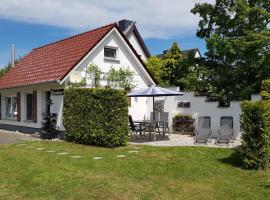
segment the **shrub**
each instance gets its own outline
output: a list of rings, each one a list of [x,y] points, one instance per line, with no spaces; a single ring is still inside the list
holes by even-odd
[[[240,151],[242,159],[243,164],[246,169],[262,169],[266,168],[269,163],[270,155],[270,105],[269,101],[259,101],[255,102],[243,102],[241,106],[242,112],[241,118],[242,136],[242,144],[240,147]]]
[[[46,139],[52,139],[56,137],[56,133],[57,133],[56,129],[57,119],[57,114],[55,113],[44,112],[42,115],[43,115],[42,129],[41,138]]]
[[[118,70],[112,67],[109,71],[107,77],[107,86],[111,87],[115,89],[123,89],[127,91],[129,91],[135,87],[135,85],[133,85],[133,81],[132,81],[134,73],[134,72],[127,68],[122,67],[119,69]]]
[[[87,88],[70,88],[65,90],[64,103],[64,111],[63,115],[64,119],[64,124],[66,131],[65,136],[68,141],[73,141],[78,143],[95,145],[107,147],[114,147],[126,145],[128,137],[128,106],[126,92],[118,90],[109,89]]]
[[[176,116],[175,114],[175,119],[182,119],[183,118],[192,119],[192,115],[178,114]]]
[[[261,94],[262,98],[262,99],[266,100],[270,100],[270,79],[266,80],[265,79],[262,83],[262,90],[260,94]]]

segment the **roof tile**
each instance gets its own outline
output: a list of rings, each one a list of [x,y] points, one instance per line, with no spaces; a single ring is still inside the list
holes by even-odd
[[[47,82],[60,80],[65,77],[65,76],[93,47],[117,24],[113,23],[100,28],[96,29],[77,35],[49,44],[34,49],[27,55],[18,63],[6,74],[0,79],[0,89],[12,88]]]

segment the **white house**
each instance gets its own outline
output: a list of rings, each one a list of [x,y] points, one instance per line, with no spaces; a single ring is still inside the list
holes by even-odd
[[[155,80],[150,74],[145,66],[144,62],[150,55],[133,21],[123,20],[119,22],[114,23],[52,43],[34,49],[28,54],[6,74],[0,80],[0,129],[17,130],[23,132],[36,132],[41,128],[43,119],[42,113],[46,111],[57,114],[57,129],[64,130],[62,117],[63,103],[63,90],[66,86],[68,82],[73,82],[80,81],[85,75],[84,71],[89,64],[93,63],[99,66],[104,73],[108,72],[111,67],[118,68],[123,67],[127,67],[134,72],[134,83],[137,89],[155,84]],[[146,114],[147,110],[146,97],[133,102],[134,106],[130,108],[130,112],[137,118],[141,118]]]
[[[127,67],[134,72],[134,77],[133,81],[136,86],[134,90],[146,87],[157,83],[147,69],[144,62],[150,55],[138,31],[134,22],[127,20],[123,20],[105,26],[58,41],[34,49],[28,54],[6,74],[0,80],[0,129],[16,130],[29,133],[39,131],[42,126],[43,117],[42,113],[48,111],[57,114],[57,130],[64,130],[62,115],[63,109],[63,90],[69,82],[77,82],[81,80],[85,77],[85,70],[88,65],[92,63],[98,65],[104,73],[108,72],[112,67],[116,68]],[[205,97],[197,97],[192,93],[186,93],[181,97],[160,97],[155,100],[164,100],[164,111],[169,113],[169,122],[171,123],[173,117],[177,114],[190,114],[195,120],[195,127],[197,118],[205,116],[211,118],[211,128],[215,135],[219,128],[221,116],[232,117],[234,122],[234,128],[236,135],[239,135],[240,129],[240,102],[231,102],[230,106],[226,108],[218,107],[217,102],[207,102]],[[136,119],[142,120],[145,117],[149,117],[152,110],[152,99],[142,98],[132,98],[129,113]],[[182,52],[187,54],[192,53],[193,56],[199,57],[200,53],[198,48]],[[191,107],[178,107],[178,102],[189,102]]]

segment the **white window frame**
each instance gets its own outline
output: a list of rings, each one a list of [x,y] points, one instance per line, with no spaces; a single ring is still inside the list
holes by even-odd
[[[108,46],[104,46],[103,52],[104,54],[104,60],[108,60],[119,61],[119,52],[118,47]],[[116,57],[115,58],[111,57],[106,57],[105,54],[105,49],[112,49],[116,51]]]

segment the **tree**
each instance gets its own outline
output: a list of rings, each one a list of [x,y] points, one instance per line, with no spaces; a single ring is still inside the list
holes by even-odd
[[[158,81],[159,85],[164,86],[179,86],[181,90],[192,90],[199,91],[203,92],[205,87],[203,83],[205,73],[201,69],[200,67],[196,67],[195,63],[194,54],[183,55],[177,43],[173,43],[171,47],[165,55],[161,58],[153,56],[149,58],[146,64],[148,68],[152,74]]]
[[[160,77],[163,81],[162,80],[163,85],[170,86],[175,86],[177,85],[176,76],[176,71],[179,66],[181,62],[183,57],[179,47],[177,43],[175,41],[172,45],[172,46],[167,52],[164,57],[163,64],[161,68],[161,72]]]
[[[101,70],[98,66],[94,64],[90,64],[87,68],[86,70],[87,78],[91,80],[91,87],[98,88],[102,85],[100,83],[101,79],[102,72]]]
[[[240,100],[250,98],[250,94],[260,92],[262,80],[270,78],[270,33],[269,29],[270,17],[270,1],[260,0],[217,0],[214,5],[208,3],[196,4],[191,13],[200,15],[199,27],[197,31],[197,36],[205,39],[207,46],[206,58],[202,58],[200,62],[201,67],[205,67],[208,72],[208,76],[205,80],[207,81],[209,86],[208,90],[210,95],[215,96],[219,99],[223,99],[227,100],[236,99]]]
[[[179,64],[176,69],[175,73],[176,85],[179,86],[182,91],[195,91],[196,93],[201,95],[206,94],[206,88],[208,88],[207,82],[206,81],[208,73],[208,71],[204,69],[206,68],[200,66],[200,65],[196,64],[196,59],[193,54],[191,55],[183,56],[183,58],[179,63]]]
[[[4,73],[5,74],[10,70],[11,66],[11,64],[9,64],[1,68],[0,69],[0,79],[3,75],[4,77]]]
[[[162,82],[161,75],[161,70],[163,63],[162,59],[155,56],[152,56],[147,60],[146,65],[150,72],[155,78],[160,84]]]
[[[0,68],[0,78],[6,74],[12,67],[12,65],[10,61],[8,64]],[[14,63],[16,64],[23,58],[19,57],[17,60],[16,58]]]
[[[123,89],[127,91],[129,91],[135,87],[135,86],[132,81],[133,79],[134,72],[127,68],[122,67],[118,70],[112,67],[109,71],[106,78],[107,78],[107,86],[112,88],[119,89]]]

